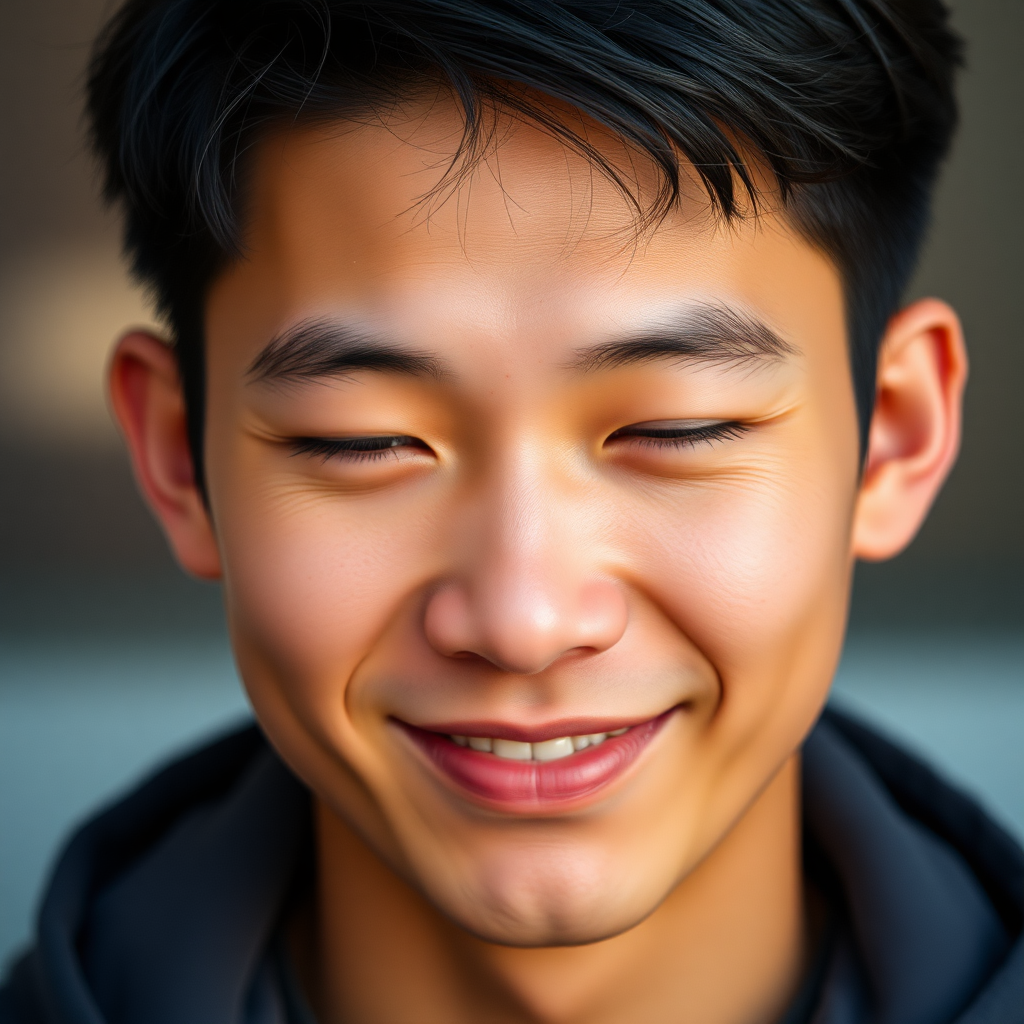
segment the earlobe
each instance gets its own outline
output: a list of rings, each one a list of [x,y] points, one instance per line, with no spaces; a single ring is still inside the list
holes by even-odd
[[[161,524],[178,561],[187,572],[204,579],[219,579],[221,572],[219,555],[208,511],[195,480],[188,440],[184,397],[181,388],[176,358],[167,344],[149,333],[133,330],[117,343],[109,367],[108,382],[111,407],[127,444],[136,479],[141,492]]]
[[[950,306],[936,299],[923,299],[902,310],[890,321],[879,352],[875,409],[869,435],[868,450],[855,513],[852,541],[853,556],[867,560],[883,560],[900,552],[916,534],[955,461],[960,441],[963,391],[967,376],[967,358],[960,321]]]

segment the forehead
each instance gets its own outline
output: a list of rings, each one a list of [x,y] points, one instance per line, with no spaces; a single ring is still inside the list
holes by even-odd
[[[478,330],[493,338],[516,336],[517,344],[538,333],[551,345],[559,329],[576,334],[606,333],[695,301],[713,301],[751,310],[787,334],[802,334],[827,322],[830,334],[844,335],[840,279],[829,261],[792,231],[783,217],[769,212],[725,224],[715,216],[697,182],[684,180],[682,201],[654,229],[638,231],[636,209],[607,175],[537,126],[514,121],[496,122],[488,150],[466,173],[449,175],[462,133],[462,119],[453,105],[434,101],[380,122],[288,129],[261,142],[254,155],[246,213],[246,255],[215,283],[210,305],[230,310],[235,335],[248,321],[259,336],[311,315],[344,313],[375,320]],[[652,200],[659,183],[653,166],[595,127],[590,139],[643,203]]]

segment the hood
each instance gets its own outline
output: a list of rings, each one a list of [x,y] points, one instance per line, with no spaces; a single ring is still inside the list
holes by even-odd
[[[0,992],[0,1024],[297,1024],[306,1017],[274,941],[280,918],[308,856],[311,835],[309,795],[252,726],[172,764],[74,834],[57,863],[39,913],[35,946],[14,965]],[[835,895],[835,926],[785,1024],[1024,1024],[1024,851],[976,805],[921,763],[855,719],[829,709],[803,745],[805,842]]]

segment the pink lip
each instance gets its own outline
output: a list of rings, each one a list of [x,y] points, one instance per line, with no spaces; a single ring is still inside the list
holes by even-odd
[[[621,736],[609,738],[599,746],[585,749],[565,758],[548,762],[514,761],[456,745],[449,737],[447,725],[444,732],[429,730],[393,720],[444,775],[470,794],[506,811],[534,811],[575,801],[592,794],[622,775],[650,743],[675,709],[671,709],[657,717],[633,726]],[[565,728],[565,723],[528,731],[506,726],[491,725],[480,729],[484,723],[458,723],[458,730],[451,728],[451,735],[479,735],[537,741],[560,736],[607,730],[601,729]],[[621,721],[610,728],[623,728]]]

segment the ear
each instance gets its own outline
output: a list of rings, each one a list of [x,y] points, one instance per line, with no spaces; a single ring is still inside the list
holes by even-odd
[[[923,299],[907,307],[890,321],[879,352],[876,399],[869,435],[867,455],[855,512],[852,543],[855,558],[879,561],[893,556],[907,546],[916,534],[955,461],[960,445],[963,390],[967,379],[967,358],[961,325],[953,308],[936,299]]]
[[[108,384],[112,409],[126,441],[138,485],[146,500],[160,522],[179,563],[188,572],[203,579],[218,579],[221,574],[220,559],[210,517],[196,482],[188,440],[184,399],[175,356],[168,344],[150,334],[136,330],[122,337],[115,348],[109,367]]]

